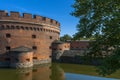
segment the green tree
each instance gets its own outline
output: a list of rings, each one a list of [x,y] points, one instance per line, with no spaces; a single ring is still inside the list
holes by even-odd
[[[88,37],[90,38],[82,37],[79,38],[75,35],[77,34],[73,35],[72,41],[73,40],[94,40],[96,38],[94,36]]]
[[[70,35],[66,34],[64,36],[60,37],[60,40],[64,42],[68,40],[71,40],[72,38]]]
[[[104,59],[101,66],[99,68],[99,72],[104,75],[113,73],[114,72],[118,69],[120,68],[120,0],[75,0],[75,3],[73,4],[74,12],[73,10],[72,15],[78,18],[79,18],[79,22],[77,26],[78,31],[75,35],[76,39],[80,39],[80,37],[84,37],[88,38],[94,35],[95,37],[95,41],[90,45],[92,45],[90,49],[91,49],[91,55],[94,55],[96,57],[103,57],[103,50],[107,55]]]

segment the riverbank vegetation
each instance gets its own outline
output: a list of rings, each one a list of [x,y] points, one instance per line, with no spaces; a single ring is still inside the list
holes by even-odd
[[[74,35],[75,39],[80,39],[82,37],[89,38],[93,36],[95,40],[91,44],[89,56],[99,57],[103,57],[103,51],[106,55],[106,56],[102,63],[102,64],[99,68],[98,72],[102,75],[109,75],[113,73],[119,69],[120,69],[120,0],[75,0],[75,2],[72,7],[74,8],[72,15],[79,19],[79,24],[78,22],[77,28],[78,32]]]

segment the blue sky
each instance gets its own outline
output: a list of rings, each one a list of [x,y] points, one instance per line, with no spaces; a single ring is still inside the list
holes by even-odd
[[[0,0],[0,10],[7,10],[8,12],[11,11],[17,11],[23,13],[28,13],[35,14],[51,18],[56,20],[60,22],[61,24],[61,36],[65,35],[63,34],[68,34],[72,36],[75,32],[76,34],[76,24],[78,23],[78,19],[73,16],[70,15],[70,14],[73,10],[74,9],[70,6],[74,3],[74,0]]]

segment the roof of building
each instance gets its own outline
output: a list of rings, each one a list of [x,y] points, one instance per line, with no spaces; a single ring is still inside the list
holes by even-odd
[[[59,40],[56,40],[52,43],[55,44],[62,44],[65,43]]]
[[[10,50],[12,52],[29,52],[34,51],[32,49],[24,46],[19,46],[21,47],[17,47]]]

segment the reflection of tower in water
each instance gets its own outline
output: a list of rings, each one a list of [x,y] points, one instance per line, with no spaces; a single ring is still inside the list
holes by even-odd
[[[50,77],[51,77],[51,80],[65,80],[65,77],[63,69],[57,64],[52,64],[51,69],[52,73]]]
[[[33,67],[33,69],[29,70],[22,71],[21,69],[22,72],[21,73],[19,76],[20,76],[19,79],[20,80],[65,80],[64,71],[63,71],[61,67],[60,69],[60,66],[56,64],[51,64],[53,65],[49,64],[50,65],[42,65]]]
[[[18,69],[17,72],[18,76],[18,80],[32,80],[32,68],[26,68],[24,69]]]
[[[30,69],[31,68],[27,69],[29,68],[25,69],[19,69],[17,73],[19,74],[18,77],[19,79],[17,80],[51,80],[49,76],[51,75],[51,71],[49,67],[50,67],[50,64],[46,65],[42,65],[36,66]]]
[[[56,64],[49,64],[47,65],[48,64],[44,65],[35,66],[32,68],[17,69],[0,69],[0,80],[65,80],[64,72],[60,66]],[[7,78],[6,76],[7,74]]]
[[[51,71],[50,68],[51,64],[46,65],[36,66],[33,68],[33,80],[51,80],[49,76],[51,75]]]

